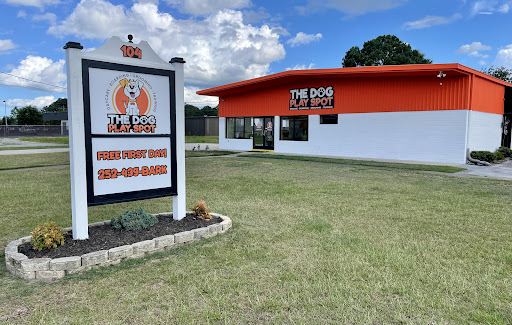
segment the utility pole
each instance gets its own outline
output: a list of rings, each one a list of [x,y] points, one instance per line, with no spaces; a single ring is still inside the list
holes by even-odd
[[[4,114],[5,124],[4,133],[4,137],[6,137],[7,126],[7,122],[6,107],[6,100],[2,101],[4,102]]]

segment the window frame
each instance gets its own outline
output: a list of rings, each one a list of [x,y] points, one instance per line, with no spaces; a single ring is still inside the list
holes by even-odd
[[[339,115],[337,114],[321,114],[319,120],[319,124],[324,125],[335,125],[339,124]],[[336,118],[336,122],[334,123],[325,123],[322,118],[325,117],[333,117],[335,116]]]
[[[308,130],[309,132],[309,115],[299,115],[295,116],[280,116],[280,125],[279,140],[282,141],[308,141],[309,137]],[[299,118],[305,118],[306,123],[306,135],[304,140],[302,137],[298,138],[295,136],[296,132],[295,128],[296,122]],[[288,125],[289,132],[292,136],[292,138],[290,139],[283,139],[283,123],[284,119],[288,121]]]
[[[252,117],[226,117],[225,128],[225,138],[228,139],[250,139],[253,137],[252,126]],[[230,119],[232,119],[231,124],[232,122],[232,134],[229,134],[228,130],[229,128]],[[249,123],[251,131],[250,135],[246,132],[247,130],[247,121],[249,121]],[[243,123],[239,126],[237,128],[237,120],[240,120],[238,119],[242,119]],[[238,131],[239,133],[240,137],[235,137],[235,136]],[[248,135],[248,137],[245,136]]]

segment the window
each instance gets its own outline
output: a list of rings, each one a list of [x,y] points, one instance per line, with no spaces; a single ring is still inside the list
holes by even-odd
[[[283,140],[306,141],[308,140],[308,116],[285,116],[280,118],[281,122],[280,139]]]
[[[336,114],[331,114],[327,115],[320,115],[320,124],[338,124],[338,115]]]
[[[251,117],[226,117],[226,138],[248,139],[252,137],[252,130]]]

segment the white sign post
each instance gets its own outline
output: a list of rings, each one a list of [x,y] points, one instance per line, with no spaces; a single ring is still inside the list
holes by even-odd
[[[81,53],[82,47],[79,43],[69,42],[65,45],[68,85],[68,117],[70,121],[70,148],[73,239],[88,239],[88,206],[122,202],[173,195],[173,219],[181,220],[186,212],[184,138],[184,91],[183,58],[174,58],[168,63],[162,60],[152,49],[147,42],[132,43],[130,34],[128,43],[114,36],[97,50]]]

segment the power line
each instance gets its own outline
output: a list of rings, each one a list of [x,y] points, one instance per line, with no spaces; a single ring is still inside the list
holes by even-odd
[[[47,83],[43,82],[37,81],[23,77],[19,76],[4,72],[0,72],[0,74],[3,74],[18,78],[24,80],[32,82],[46,85],[54,87],[63,89],[67,89],[68,88],[64,87]],[[215,101],[213,100],[207,100],[203,101],[185,101],[185,104],[192,103],[201,104],[211,102],[209,103],[213,103]]]
[[[43,82],[37,81],[30,79],[18,76],[9,73],[1,72],[0,73],[3,74],[8,75],[14,77],[24,80],[32,82],[46,85],[54,87],[63,89],[67,89],[68,88],[64,87],[47,83]]]

